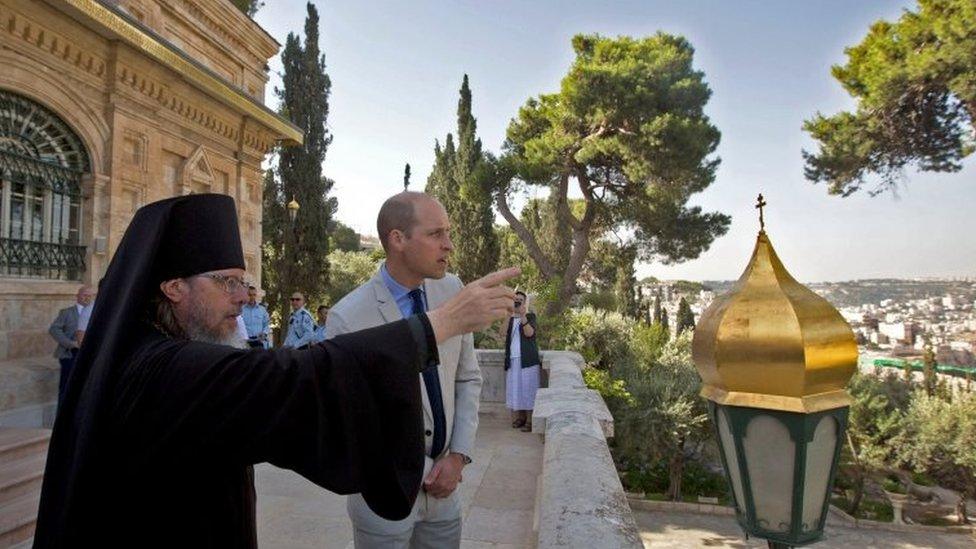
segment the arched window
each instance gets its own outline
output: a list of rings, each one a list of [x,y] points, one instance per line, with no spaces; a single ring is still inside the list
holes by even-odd
[[[48,109],[24,97],[0,89],[0,276],[79,280],[85,269],[85,248],[82,244],[81,224],[82,214],[80,181],[82,174],[90,172],[90,161],[80,139],[64,122]]]

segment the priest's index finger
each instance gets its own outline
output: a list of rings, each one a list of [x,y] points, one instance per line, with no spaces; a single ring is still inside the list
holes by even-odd
[[[499,270],[489,274],[471,283],[484,287],[491,287],[496,286],[507,280],[520,275],[522,270],[518,267],[511,267]]]

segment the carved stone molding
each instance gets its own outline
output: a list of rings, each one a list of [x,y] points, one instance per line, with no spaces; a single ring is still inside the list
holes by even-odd
[[[106,69],[106,62],[103,58],[84,50],[66,37],[14,11],[7,6],[0,4],[0,29],[12,37],[36,48],[96,78],[102,78]]]

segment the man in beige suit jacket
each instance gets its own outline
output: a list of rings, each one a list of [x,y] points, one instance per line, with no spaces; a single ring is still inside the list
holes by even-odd
[[[477,427],[482,378],[474,351],[472,333],[444,341],[438,347],[440,364],[427,380],[422,379],[425,424],[426,460],[423,486],[410,517],[401,521],[388,521],[373,513],[358,494],[347,499],[347,508],[354,527],[354,541],[358,549],[402,547],[441,549],[459,547],[461,531],[460,502],[457,487],[464,466],[471,461]],[[463,287],[458,277],[446,272],[451,247],[448,216],[439,201],[422,193],[403,192],[385,201],[378,216],[377,229],[388,258],[373,278],[344,297],[331,309],[326,326],[328,337],[392,322],[414,313],[417,308],[434,309],[457,293]],[[442,406],[432,405],[432,392]],[[430,385],[435,378],[440,388]]]

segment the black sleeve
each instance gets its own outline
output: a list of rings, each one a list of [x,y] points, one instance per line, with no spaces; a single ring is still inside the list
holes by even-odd
[[[422,480],[424,461],[423,414],[418,371],[437,358],[436,340],[424,315],[374,328],[339,336],[306,349],[240,350],[210,344],[164,340],[137,355],[121,380],[116,412],[123,436],[133,450],[135,459],[170,466],[210,458],[236,464],[270,463],[293,470],[325,488],[341,494],[361,492],[373,510],[387,519],[398,520],[408,516]]]

